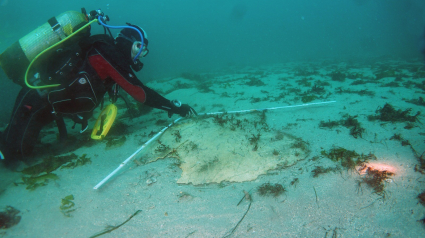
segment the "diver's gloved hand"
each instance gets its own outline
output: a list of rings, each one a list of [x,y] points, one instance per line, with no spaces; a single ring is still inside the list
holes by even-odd
[[[187,104],[182,104],[180,101],[176,100],[172,100],[171,102],[172,106],[171,108],[168,112],[168,116],[170,119],[173,114],[178,114],[182,117],[197,115],[196,111],[191,107]]]

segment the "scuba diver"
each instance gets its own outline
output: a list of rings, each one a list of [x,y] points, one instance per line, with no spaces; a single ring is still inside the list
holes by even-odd
[[[90,30],[79,36],[77,43],[65,44],[59,49],[47,54],[40,62],[34,66],[35,75],[30,81],[34,85],[50,84],[56,82],[59,86],[52,88],[39,88],[35,89],[23,86],[18,95],[13,109],[10,121],[5,130],[0,133],[0,158],[6,166],[12,168],[20,161],[25,161],[34,148],[40,132],[43,127],[55,121],[58,127],[60,140],[66,139],[66,129],[63,117],[69,117],[83,126],[81,132],[87,129],[88,125],[87,121],[92,115],[94,109],[103,103],[104,94],[108,93],[113,104],[117,100],[119,87],[123,89],[137,101],[151,107],[164,110],[171,116],[177,114],[183,117],[197,115],[196,111],[187,104],[183,104],[177,100],[168,100],[152,89],[144,85],[136,76],[133,71],[139,72],[143,66],[139,59],[145,57],[148,53],[148,38],[146,32],[140,27],[127,23],[119,33],[117,37],[113,38],[108,25],[105,24],[107,18],[98,10],[85,15],[94,18],[99,17],[99,24],[107,27],[104,34],[90,36]],[[6,71],[5,65],[8,61],[2,60],[2,67]],[[105,34],[107,29],[110,34]],[[10,78],[16,82],[15,78]]]

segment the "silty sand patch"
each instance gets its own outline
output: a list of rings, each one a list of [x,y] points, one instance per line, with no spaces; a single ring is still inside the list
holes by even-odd
[[[147,162],[152,162],[162,158],[173,157],[178,160],[177,164],[182,170],[182,174],[176,183],[196,185],[210,183],[219,183],[223,181],[236,182],[251,181],[257,179],[259,175],[265,174],[270,170],[291,166],[308,155],[309,151],[307,143],[296,137],[280,131],[272,130],[267,125],[264,111],[252,114],[239,115],[223,114],[184,121],[175,125],[165,133],[159,140],[152,151]]]

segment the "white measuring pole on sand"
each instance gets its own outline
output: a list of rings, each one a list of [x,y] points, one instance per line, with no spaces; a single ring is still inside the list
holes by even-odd
[[[170,124],[166,127],[164,128],[149,140],[145,143],[136,151],[124,161],[111,173],[95,186],[93,189],[97,189],[101,186],[106,182],[114,175],[124,166],[134,157],[148,145],[169,128],[175,123],[182,119],[184,117],[181,117],[175,120]]]
[[[225,114],[229,114],[242,113],[249,112],[264,111],[273,110],[290,108],[303,107],[315,105],[319,105],[333,103],[337,102],[335,101],[327,101],[325,102],[311,103],[296,105],[292,105],[279,107],[275,107],[259,109],[252,109],[236,111],[229,111],[219,112],[205,113],[201,113],[197,115],[208,115]]]
[[[148,145],[167,130],[169,128],[179,121],[180,120],[184,117],[180,117],[175,120],[166,127],[164,128],[144,144],[130,156],[124,161],[112,172],[94,187],[93,189],[97,189],[103,185],[105,183],[123,167],[132,159],[139,153]],[[279,107],[275,107],[259,109],[254,109],[235,111],[216,112],[208,113],[201,113],[197,115],[203,116],[204,115],[209,116],[207,115],[228,114],[242,113],[249,112],[254,112],[259,111],[257,112],[272,110],[291,108],[311,106],[316,105],[320,105],[332,103],[334,103],[337,101],[327,101],[325,102],[311,103],[296,105],[292,105]]]

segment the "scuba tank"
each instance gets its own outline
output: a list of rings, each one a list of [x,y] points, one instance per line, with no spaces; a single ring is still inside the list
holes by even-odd
[[[30,62],[34,60],[36,56],[48,48],[54,45],[67,37],[88,23],[87,15],[76,11],[68,11],[50,19],[45,23],[17,41],[7,48],[0,56],[0,65],[3,69],[9,79],[23,87],[25,87],[25,74]],[[91,30],[87,28],[82,30],[80,37],[71,37],[70,43],[78,41],[81,36],[85,36]]]
[[[142,32],[138,29],[131,25],[127,26],[112,26],[106,25],[106,21],[109,21],[109,17],[100,10],[93,10],[88,15],[83,7],[82,13],[74,11],[68,11],[50,19],[44,24],[20,39],[5,50],[0,56],[0,64],[9,79],[23,87],[27,87],[38,90],[60,86],[60,83],[40,86],[31,85],[28,81],[28,75],[34,75],[34,79],[33,84],[43,80],[40,77],[40,73],[34,74],[36,70],[31,69],[34,63],[34,68],[41,65],[55,66],[54,62],[49,63],[49,58],[53,58],[54,61],[58,61],[57,57],[49,57],[53,55],[51,49],[55,49],[61,55],[65,47],[76,45],[81,39],[90,35],[90,24],[97,22],[104,27],[112,38],[109,28],[118,29],[129,28],[137,31],[141,38],[141,45],[143,46],[144,38]],[[117,107],[112,104],[104,109],[96,122],[92,135],[92,139],[103,139],[106,135],[111,127],[117,114]],[[73,118],[74,122],[81,123],[83,127],[80,133],[84,132],[87,128],[87,120],[90,115],[86,114],[81,116],[74,112]],[[62,139],[66,137],[66,128],[62,117],[58,117],[57,122],[59,127],[63,134]],[[135,57],[134,61],[138,60],[138,56],[142,53],[143,47],[140,47],[139,51]],[[113,102],[117,99],[117,88],[115,88]],[[49,91],[49,101],[52,96],[53,91]],[[41,62],[33,63],[37,60]],[[65,99],[63,102],[70,101]],[[67,65],[71,66],[71,62]]]

